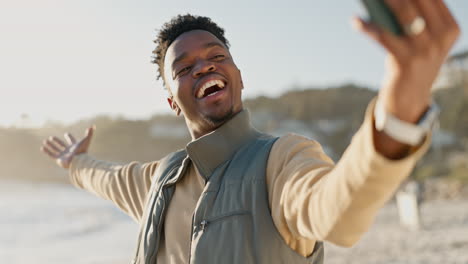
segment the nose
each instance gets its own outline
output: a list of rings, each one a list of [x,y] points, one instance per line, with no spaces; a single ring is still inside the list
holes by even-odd
[[[196,66],[193,72],[193,77],[196,78],[200,77],[208,73],[216,71],[216,68],[214,63],[210,61],[203,60],[199,60],[201,61],[197,62]]]

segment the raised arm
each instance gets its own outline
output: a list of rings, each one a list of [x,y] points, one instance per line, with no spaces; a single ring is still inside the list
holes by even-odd
[[[268,163],[267,182],[272,216],[276,226],[286,242],[300,254],[306,256],[311,253],[317,240],[327,241],[343,246],[352,246],[369,228],[377,212],[390,197],[402,181],[410,174],[416,162],[428,148],[430,141],[430,134],[417,146],[412,147],[393,138],[381,131],[377,131],[374,120],[375,100],[368,107],[364,122],[340,160],[336,165],[327,157],[318,143],[298,136],[287,136],[278,140],[272,149]],[[386,111],[402,121],[416,124],[431,103],[431,87],[447,55],[460,33],[457,23],[442,0],[386,0],[402,25],[407,25],[419,17],[426,21],[422,31],[400,36],[394,35],[358,18],[354,21],[358,28],[376,41],[388,51],[386,77],[378,96],[379,101]]]
[[[432,97],[431,92],[432,86],[449,52],[460,34],[460,29],[456,21],[443,0],[384,0],[406,33],[402,35],[395,35],[371,23],[356,17],[354,21],[355,27],[375,41],[387,51],[386,72],[378,98],[384,110],[402,121],[410,123],[417,123],[431,104]],[[374,130],[374,144],[378,152],[389,158],[394,159],[402,158],[408,153],[410,146],[393,139],[385,133]]]

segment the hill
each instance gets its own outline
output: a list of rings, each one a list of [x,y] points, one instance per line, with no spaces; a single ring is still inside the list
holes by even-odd
[[[52,123],[37,129],[11,128],[0,128],[0,158],[2,162],[2,173],[0,177],[29,180],[66,181],[66,171],[59,169],[39,151],[41,141],[50,135],[61,135],[67,131],[78,134],[92,124],[96,124],[97,131],[90,151],[92,155],[101,159],[119,162],[127,162],[135,160],[145,162],[159,159],[171,151],[182,148],[190,139],[183,119],[170,115],[156,115],[147,120],[131,120],[101,116],[75,123],[69,126]],[[276,135],[292,132],[307,136],[322,143],[327,154],[337,161],[361,124],[367,104],[377,94],[373,90],[355,85],[348,84],[326,89],[316,89],[309,87],[299,90],[290,91],[276,98],[262,96],[245,100],[245,106],[251,113],[253,123],[259,130]],[[413,174],[414,178],[420,180],[437,177],[442,177],[464,183],[468,182],[468,160],[467,156],[468,142],[468,95],[462,86],[437,91],[435,97],[442,109],[439,131],[434,134],[434,146]]]

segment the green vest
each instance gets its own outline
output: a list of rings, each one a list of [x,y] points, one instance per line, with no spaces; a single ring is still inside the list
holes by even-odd
[[[142,264],[154,264],[163,230],[165,215],[175,189],[175,185],[183,176],[190,161],[194,163],[206,183],[193,214],[190,254],[190,263],[197,264],[224,263],[242,264],[255,263],[323,263],[323,243],[317,242],[313,253],[308,259],[301,256],[290,248],[284,241],[275,226],[270,212],[266,182],[266,166],[271,148],[277,138],[258,132],[250,124],[248,111],[242,111],[217,130],[188,144],[185,150],[173,153],[162,159],[155,173],[142,222],[136,256],[133,263]]]

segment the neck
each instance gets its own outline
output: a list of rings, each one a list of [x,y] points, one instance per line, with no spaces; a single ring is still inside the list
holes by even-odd
[[[217,166],[223,162],[247,142],[253,138],[257,137],[260,133],[250,125],[250,117],[248,111],[243,111],[234,116],[217,129],[199,138],[188,143],[186,149],[191,159],[194,163],[203,177],[208,177]]]
[[[188,128],[189,128],[189,132],[193,141],[212,132],[216,130],[228,122],[235,116],[243,110],[242,108],[236,112],[232,112],[227,115],[223,118],[217,120],[211,119],[205,119],[205,121],[203,125],[194,125],[188,122],[190,122],[190,121],[186,119],[186,123]]]

